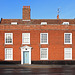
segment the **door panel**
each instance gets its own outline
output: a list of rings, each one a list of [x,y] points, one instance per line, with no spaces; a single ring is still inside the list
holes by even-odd
[[[29,64],[29,51],[25,51],[24,53],[23,51],[23,64]]]

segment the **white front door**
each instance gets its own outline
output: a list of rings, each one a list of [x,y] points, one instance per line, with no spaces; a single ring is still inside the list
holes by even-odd
[[[21,64],[31,64],[31,48],[33,48],[28,46],[24,46],[22,47],[21,48]]]
[[[24,51],[23,54],[23,64],[29,64],[29,51]]]

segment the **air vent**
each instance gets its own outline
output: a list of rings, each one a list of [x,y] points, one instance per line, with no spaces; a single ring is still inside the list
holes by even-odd
[[[17,22],[11,22],[12,25],[17,25]]]
[[[47,25],[47,22],[41,22],[41,25]]]
[[[69,25],[69,22],[64,22],[61,24],[65,25]]]

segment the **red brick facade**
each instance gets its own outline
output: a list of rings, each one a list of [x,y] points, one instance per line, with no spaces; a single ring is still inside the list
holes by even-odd
[[[13,48],[13,60],[11,61],[21,61],[21,51],[20,47],[24,46],[27,44],[23,45],[22,44],[22,33],[30,33],[30,44],[28,46],[32,47],[31,52],[31,60],[34,61],[42,61],[44,60],[40,60],[40,48],[48,48],[48,60],[46,61],[57,60],[64,60],[64,48],[72,48],[72,60],[75,60],[75,38],[74,40],[75,36],[75,20],[73,19],[52,19],[54,20],[50,19],[46,20],[45,19],[41,20],[31,19],[32,20],[27,22],[23,21],[22,23],[23,18],[25,20],[30,20],[30,15],[29,16],[23,17],[22,21],[21,19],[2,19],[0,26],[0,59],[1,61],[5,61],[5,48]],[[5,42],[5,33],[13,33],[13,44],[11,45],[6,45]],[[41,45],[40,42],[40,33],[48,33],[48,44],[45,44]],[[72,33],[72,44],[64,44],[64,33]],[[63,24],[61,23],[66,21],[70,23],[69,25],[61,25]],[[45,22],[49,23],[46,25],[40,25],[42,21]],[[12,22],[18,22],[18,24],[16,25],[11,25],[10,23]],[[28,14],[25,10],[26,13],[24,14],[23,15],[23,16],[27,13],[27,16]],[[29,12],[30,14],[30,9],[28,7]]]

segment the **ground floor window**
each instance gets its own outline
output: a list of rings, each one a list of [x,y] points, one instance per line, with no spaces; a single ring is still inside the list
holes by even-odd
[[[64,48],[64,59],[67,60],[72,60],[72,48]]]
[[[5,48],[5,60],[13,60],[13,49],[11,48]]]
[[[40,60],[48,60],[48,48],[41,48],[40,51]]]

